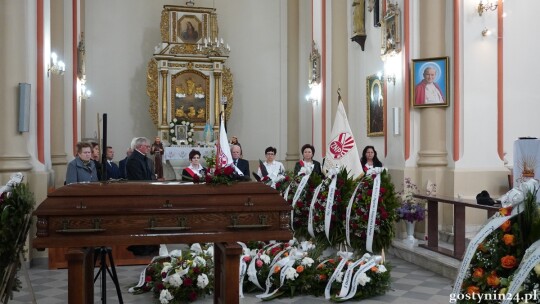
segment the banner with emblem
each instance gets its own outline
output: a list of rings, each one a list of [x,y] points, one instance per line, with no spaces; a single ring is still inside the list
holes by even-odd
[[[222,168],[227,167],[233,163],[233,159],[231,153],[227,136],[226,131],[224,125],[224,118],[222,113],[222,116],[219,137],[219,143],[217,147],[217,151],[216,155],[217,159],[216,165],[218,168]]]
[[[331,168],[345,166],[354,179],[363,173],[357,146],[357,145],[351,130],[339,91],[338,92],[338,106],[331,134],[331,140],[328,146],[324,164],[324,171],[328,172]]]

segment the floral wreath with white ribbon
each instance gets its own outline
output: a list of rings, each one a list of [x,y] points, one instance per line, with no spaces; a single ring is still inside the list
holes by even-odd
[[[176,118],[172,118],[174,119],[169,123],[171,140],[171,144],[175,145],[184,144],[191,145],[195,142],[193,140],[194,130],[194,123],[189,122],[184,120],[180,121]],[[178,140],[176,136],[176,130],[177,126],[185,126],[186,128],[186,139],[184,140]]]

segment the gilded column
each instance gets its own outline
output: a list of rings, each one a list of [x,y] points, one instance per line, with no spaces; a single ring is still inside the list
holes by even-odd
[[[287,68],[287,77],[288,81],[287,94],[287,125],[289,130],[296,130],[293,132],[288,132],[287,137],[287,149],[285,163],[286,169],[292,170],[300,157],[299,136],[299,123],[300,119],[299,114],[299,102],[301,102],[299,96],[299,40],[299,0],[289,0],[287,4],[287,59],[288,63]]]
[[[220,101],[221,83],[221,72],[214,72],[215,85],[214,88],[214,109],[215,107],[214,114],[214,126],[219,129],[220,118],[220,114],[222,110],[221,107]]]
[[[161,110],[162,108],[161,115],[161,126],[164,127],[168,128],[168,112],[167,114],[168,106],[168,96],[167,91],[168,93],[167,79],[168,71],[166,70],[161,70],[162,82],[162,103]]]
[[[29,148],[27,144],[29,140],[29,133],[19,133],[18,128],[18,113],[19,95],[18,89],[20,81],[32,84],[32,91],[35,92],[35,84],[31,82],[33,78],[29,71],[36,71],[35,61],[30,59],[35,55],[32,51],[35,47],[35,32],[34,27],[30,28],[31,25],[28,18],[20,18],[29,14],[26,1],[0,1],[0,28],[9,30],[0,30],[0,41],[4,41],[0,50],[0,65],[3,69],[0,73],[0,98],[2,102],[2,109],[0,113],[0,142],[4,143],[0,145],[0,182],[4,184],[12,173],[22,171],[26,175],[32,168],[30,161]],[[36,111],[35,107],[30,107],[30,114]],[[31,94],[32,98],[35,102],[35,94]]]
[[[428,108],[420,109],[420,148],[418,152],[418,166],[447,167],[446,134],[446,114],[447,108],[441,107]],[[445,44],[445,0],[421,0],[419,3],[419,19],[420,44],[419,52],[420,58],[438,57],[446,55]]]

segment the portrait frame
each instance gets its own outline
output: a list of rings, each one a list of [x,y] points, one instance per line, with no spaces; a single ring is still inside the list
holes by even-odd
[[[171,87],[170,91],[171,105],[171,119],[174,118],[191,122],[200,129],[203,127],[210,118],[210,104],[211,102],[209,76],[197,70],[185,70],[171,76]]]
[[[186,125],[176,125],[175,128],[175,137],[177,138],[177,142],[182,142],[180,141],[187,142],[188,134],[187,136],[188,130]]]
[[[177,38],[184,43],[188,43],[195,44],[200,41],[203,37],[203,24],[197,16],[193,15],[186,14],[181,17],[177,20],[177,28],[176,32]],[[188,34],[188,26],[191,25],[193,31]]]
[[[445,107],[449,106],[449,69],[448,71],[449,63],[449,57],[438,57],[418,59],[413,59],[411,67],[411,103],[414,108],[433,107]],[[435,72],[434,80],[433,81],[435,90],[432,90],[432,95],[434,91],[435,96],[432,98],[437,98],[437,95],[441,96],[437,99],[442,99],[442,101],[426,101],[427,97],[425,91],[425,84],[427,83],[424,79],[424,71],[429,68]]]
[[[385,110],[384,99],[384,81],[377,75],[371,75],[366,77],[366,102],[367,124],[367,129],[366,127],[368,137],[375,137],[384,135],[384,114]]]
[[[397,3],[388,4],[388,8],[382,22],[381,31],[381,58],[385,59],[388,56],[393,56],[401,51],[401,31],[400,12]]]

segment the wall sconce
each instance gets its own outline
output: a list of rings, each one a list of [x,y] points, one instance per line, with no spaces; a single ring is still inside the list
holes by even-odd
[[[51,61],[48,67],[48,69],[47,76],[50,77],[50,74],[53,73],[59,75],[63,75],[65,71],[65,64],[63,61],[59,60],[57,55],[54,51],[51,54]]]
[[[307,101],[314,105],[317,105],[321,95],[321,87],[318,83],[318,85],[313,85],[310,90],[309,94],[306,95],[306,101]]]
[[[92,94],[90,90],[89,91],[83,83],[81,86],[81,90],[80,95],[82,100],[86,100],[90,99],[91,95]]]
[[[386,75],[381,72],[379,72],[375,75],[381,80],[385,80],[389,83],[393,83],[391,84],[395,85],[396,79],[396,75],[392,73],[393,74]]]
[[[499,4],[488,2],[485,4],[484,5],[482,0],[478,3],[477,11],[480,17],[483,13],[485,11],[494,11],[497,9],[498,5]]]
[[[491,35],[492,34],[491,30],[487,29],[489,28],[484,28],[481,33],[483,37],[486,37]]]

